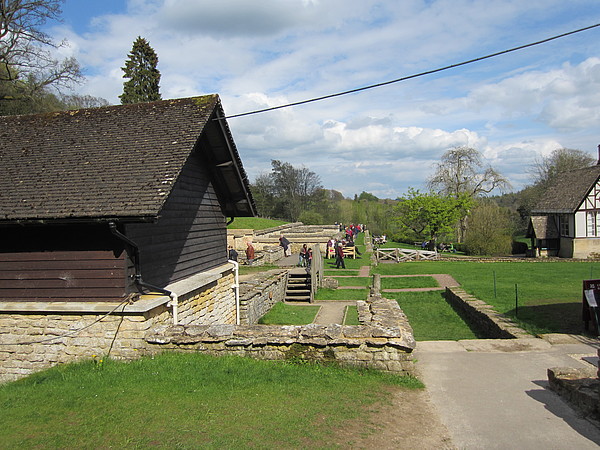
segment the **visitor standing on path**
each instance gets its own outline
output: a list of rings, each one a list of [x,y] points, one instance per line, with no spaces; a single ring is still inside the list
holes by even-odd
[[[347,268],[345,267],[344,256],[343,247],[341,242],[338,242],[337,246],[336,247],[336,268],[340,269],[340,264],[343,269]]]
[[[251,242],[249,242],[251,241],[247,242],[246,255],[248,265],[252,265],[254,261],[255,257],[255,250]]]
[[[300,266],[304,267],[305,266],[307,262],[308,252],[307,245],[305,244],[304,243],[300,251],[299,256],[298,266]]]

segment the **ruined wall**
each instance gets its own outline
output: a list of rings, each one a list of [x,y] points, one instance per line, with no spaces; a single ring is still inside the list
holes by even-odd
[[[362,303],[360,314],[366,325],[351,326],[335,324],[327,325],[312,324],[299,326],[250,325],[235,326],[229,325],[195,326],[158,326],[149,331],[146,337],[147,344],[157,352],[166,350],[200,352],[216,355],[234,355],[266,360],[307,360],[336,363],[343,366],[370,368],[401,374],[413,374],[412,352],[416,345],[408,322],[395,301],[376,297]]]
[[[483,337],[490,339],[507,339],[531,337],[526,331],[520,328],[511,320],[502,314],[495,311],[493,307],[465,292],[463,289],[455,287],[447,287],[444,295],[447,301],[457,310],[467,317],[467,322],[480,332]]]
[[[288,270],[275,270],[264,274],[256,274],[253,279],[240,283],[240,324],[245,325],[252,325],[257,323],[259,319],[271,309],[274,304],[280,301],[284,301],[288,274]]]

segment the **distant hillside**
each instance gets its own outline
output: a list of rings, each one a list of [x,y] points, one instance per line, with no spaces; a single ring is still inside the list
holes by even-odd
[[[282,225],[289,222],[279,220],[275,220],[263,218],[253,217],[241,217],[236,219],[228,227],[228,229],[249,229],[260,230],[277,226]]]

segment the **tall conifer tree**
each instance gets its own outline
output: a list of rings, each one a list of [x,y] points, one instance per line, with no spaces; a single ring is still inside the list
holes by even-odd
[[[124,73],[123,78],[129,78],[124,83],[123,94],[119,96],[122,104],[126,104],[161,100],[161,96],[159,91],[160,73],[157,68],[158,60],[158,56],[154,50],[144,38],[138,36],[133,45],[132,50],[128,55],[125,65],[122,69]]]

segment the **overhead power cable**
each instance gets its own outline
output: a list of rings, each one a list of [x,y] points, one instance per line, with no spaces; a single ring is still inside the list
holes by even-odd
[[[444,71],[495,57],[535,46],[595,28],[600,27],[600,23],[589,26],[551,37],[535,42],[523,45],[465,61],[435,69],[391,80],[349,90],[331,94],[309,99],[247,112],[227,116],[215,119],[216,120],[227,119],[246,116],[300,105],[319,101],[359,92],[396,83]]]

